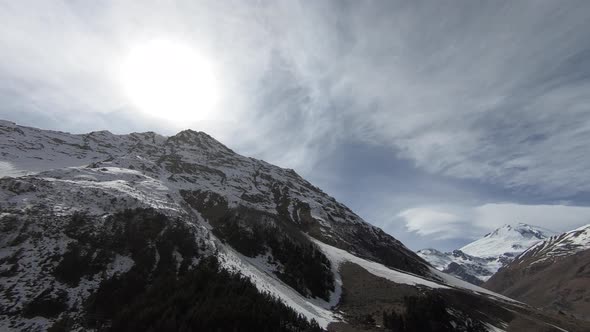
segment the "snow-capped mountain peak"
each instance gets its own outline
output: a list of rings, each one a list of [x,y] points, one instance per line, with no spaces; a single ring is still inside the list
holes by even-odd
[[[544,239],[556,233],[552,231],[538,226],[532,226],[525,223],[520,222],[513,226],[509,224],[505,224],[501,227],[485,235],[484,238],[496,237],[500,237],[511,236],[510,234],[514,234],[518,233],[524,238],[531,238]]]
[[[459,249],[465,253],[474,256],[485,258],[504,256],[514,257],[533,245],[555,234],[555,232],[535,226],[519,223],[514,226],[507,224],[487,234],[482,238],[466,245]]]

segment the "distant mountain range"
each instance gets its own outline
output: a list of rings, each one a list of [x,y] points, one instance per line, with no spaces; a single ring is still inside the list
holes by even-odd
[[[517,256],[530,247],[552,236],[556,232],[522,223],[516,225],[505,225],[487,234],[483,237],[458,249],[451,252],[441,252],[435,249],[426,249],[420,250],[416,253],[439,270],[474,284],[479,285],[485,282],[502,267],[509,263]]]

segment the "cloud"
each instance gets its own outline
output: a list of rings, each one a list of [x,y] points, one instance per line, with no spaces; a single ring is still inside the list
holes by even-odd
[[[454,206],[436,207],[418,207],[405,210],[396,216],[403,220],[408,231],[413,232],[421,236],[437,239],[474,239],[490,231],[507,224],[525,223],[559,232],[564,232],[590,223],[590,207],[585,207],[561,205],[526,205],[511,203],[492,203],[471,207]]]
[[[590,63],[588,55],[590,44],[581,27],[590,28],[590,24],[578,6],[546,2],[538,6],[509,2],[486,7],[465,3],[456,6],[433,4],[427,6],[367,3],[306,5],[291,1],[266,6],[262,20],[247,27],[263,34],[266,41],[255,55],[264,60],[265,67],[255,67],[246,75],[257,78],[253,94],[260,98],[248,101],[250,116],[242,117],[244,127],[254,128],[242,142],[243,149],[278,163],[309,172],[322,154],[346,140],[354,140],[389,147],[398,157],[413,160],[416,166],[431,173],[463,179],[472,179],[516,190],[523,190],[558,197],[590,190],[590,158],[585,157],[584,149],[590,140]],[[445,20],[431,20],[442,16]]]
[[[462,230],[462,226],[465,222],[461,217],[449,212],[446,212],[430,208],[413,208],[402,211],[397,216],[405,220],[407,231],[414,232],[422,236],[430,236],[438,240],[455,238],[463,236]]]
[[[364,59],[349,66],[355,69],[341,87],[350,94],[356,109],[365,110],[358,113],[359,137],[395,147],[401,156],[414,160],[417,166],[430,172],[502,185],[511,188],[520,188],[558,195],[590,190],[590,158],[582,157],[584,147],[590,139],[590,91],[587,77],[590,72],[590,63],[587,56],[590,44],[580,31],[572,29],[572,22],[588,25],[576,6],[553,8],[550,3],[526,10],[530,15],[522,18],[520,4],[511,3],[492,8],[464,6],[460,8],[410,8],[402,11],[399,18],[382,21],[379,15],[355,32],[367,34],[368,42],[352,59]],[[364,53],[379,43],[377,35],[366,30],[376,27],[395,33],[380,44],[387,52],[378,47],[369,53]],[[438,16],[446,19],[436,24],[425,24],[427,15],[438,9]],[[379,57],[386,57],[388,61],[378,62]],[[567,16],[569,21],[559,21]]]

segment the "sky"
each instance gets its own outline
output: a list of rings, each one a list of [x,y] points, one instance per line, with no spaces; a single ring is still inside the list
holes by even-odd
[[[562,232],[590,222],[590,1],[457,1],[97,1],[0,1],[0,117],[18,124],[77,133],[106,129],[116,133],[153,130],[169,136],[186,127],[207,132],[237,152],[292,169],[413,249],[432,247],[444,250],[455,249],[502,225],[522,222]],[[185,121],[149,115],[126,95],[120,72],[131,50],[156,39],[187,45],[212,65],[219,89],[219,101],[199,120]]]

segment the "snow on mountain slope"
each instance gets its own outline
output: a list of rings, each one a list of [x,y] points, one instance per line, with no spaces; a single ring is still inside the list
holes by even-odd
[[[0,123],[0,160],[17,170],[25,172],[40,172],[55,169],[62,173],[66,167],[79,167],[75,172],[84,177],[82,168],[97,169],[127,169],[139,171],[142,176],[151,178],[170,190],[170,198],[163,199],[183,204],[186,197],[199,198],[197,204],[205,203],[201,197],[220,196],[230,210],[243,206],[262,212],[274,214],[298,224],[315,237],[333,245],[349,250],[353,250],[361,255],[390,265],[417,273],[429,273],[426,264],[414,253],[398,241],[381,230],[367,223],[349,209],[302,178],[292,170],[279,168],[262,161],[237,154],[205,133],[185,130],[172,137],[164,137],[152,132],[115,135],[107,131],[78,135],[19,126],[5,121]],[[63,177],[70,181],[82,181],[82,178],[71,179],[71,175],[45,176],[55,178]],[[95,183],[95,185],[118,185],[121,190],[125,189],[123,183]],[[182,190],[185,196],[179,197]]]
[[[519,222],[516,226],[506,225],[492,232],[487,234],[482,238],[464,246],[460,250],[469,255],[484,258],[494,257],[494,258],[503,256],[510,257],[514,257],[533,245],[556,233],[536,226],[532,226]]]
[[[520,303],[500,294],[470,284],[458,279],[435,270],[431,271],[445,282],[435,282],[406,272],[388,268],[382,264],[363,259],[345,251],[313,239],[314,243],[319,246],[331,261],[334,273],[336,274],[337,286],[329,301],[324,301],[320,299],[310,299],[302,296],[290,287],[285,285],[273,277],[272,266],[267,265],[265,257],[255,258],[249,258],[220,243],[221,259],[224,266],[231,270],[240,272],[255,281],[258,288],[262,291],[268,292],[282,299],[290,306],[310,319],[314,319],[323,327],[327,327],[328,323],[341,321],[340,315],[330,310],[339,302],[341,294],[341,280],[339,274],[339,267],[342,263],[349,262],[359,265],[373,275],[389,280],[395,283],[433,289],[448,289],[455,288],[471,291],[478,294],[513,303]]]
[[[231,271],[237,272],[251,279],[260,291],[269,293],[279,298],[286,304],[310,320],[315,319],[321,327],[326,328],[329,323],[342,320],[338,314],[330,310],[338,301],[340,296],[339,292],[335,292],[332,300],[328,302],[315,298],[311,299],[305,297],[292,288],[277,279],[269,267],[265,265],[263,260],[250,258],[241,254],[230,247],[218,243],[220,251],[218,256],[223,266],[227,269]]]
[[[478,286],[472,284],[461,279],[445,273],[441,273],[441,272],[437,270],[433,270],[433,272],[440,276],[445,284],[456,288],[468,290],[481,295],[491,296],[491,297],[504,300],[513,303],[522,304],[522,303],[513,299],[500,294]]]
[[[417,254],[432,264],[437,270],[450,274],[474,284],[478,285],[489,278],[501,265],[495,258],[484,258],[468,255],[459,250],[455,250],[451,252],[441,252],[435,249],[424,249],[417,251]]]
[[[128,153],[135,146],[150,137],[154,140],[162,138],[152,133],[123,135],[115,135],[107,131],[102,131],[79,135],[20,126],[8,121],[1,121],[0,126],[0,158],[6,166],[0,169],[10,170],[12,174],[20,171],[19,175],[36,173],[42,171],[66,167],[87,165],[93,162]]]
[[[226,268],[240,273],[252,279],[261,291],[268,292],[280,298],[291,307],[295,309],[309,319],[314,319],[325,329],[329,323],[342,321],[341,315],[331,310],[339,302],[341,294],[341,279],[339,275],[339,267],[342,263],[349,262],[359,265],[373,275],[389,280],[397,284],[407,285],[432,289],[454,289],[466,290],[484,296],[522,306],[522,303],[486,289],[472,285],[461,280],[435,270],[431,271],[445,282],[436,282],[408,273],[389,268],[381,264],[357,257],[346,251],[331,246],[314,239],[313,242],[319,246],[333,264],[333,269],[336,274],[337,286],[329,301],[324,301],[320,299],[310,299],[302,296],[293,289],[277,280],[272,273],[273,267],[267,264],[265,257],[251,258],[245,256],[226,246],[221,243],[217,243],[219,247],[221,260]]]
[[[570,256],[575,254],[578,252],[590,249],[590,224],[588,224],[571,231],[566,232],[562,234],[552,236],[544,241],[538,243],[521,254],[516,261],[520,261],[526,259],[534,258],[533,264],[547,260],[550,260],[566,256]]]
[[[376,276],[381,277],[399,284],[405,284],[415,286],[423,286],[431,288],[448,288],[448,286],[407,273],[389,268],[381,264],[360,258],[346,251],[328,245],[316,240],[314,241],[328,257],[335,267],[337,267],[344,262],[349,262],[357,264],[365,269],[370,273]]]
[[[417,252],[419,256],[430,262],[435,268],[450,274],[474,284],[481,284],[487,280],[503,266],[508,263],[525,250],[554,234],[554,232],[534,226],[520,223],[515,226],[506,225],[487,234],[482,238],[468,244],[460,249],[444,253],[434,249],[424,249]]]

